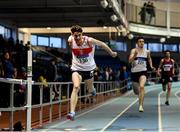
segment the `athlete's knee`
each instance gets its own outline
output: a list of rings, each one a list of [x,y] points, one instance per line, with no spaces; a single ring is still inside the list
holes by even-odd
[[[144,85],[140,85],[139,89],[140,87],[140,90],[144,90]]]
[[[86,85],[87,90],[88,90],[92,89],[92,85]]]
[[[172,90],[171,89],[171,86],[168,86],[168,91]]]
[[[89,80],[85,80],[85,84],[87,89],[92,89],[93,87],[93,80],[91,79],[87,79]]]
[[[139,93],[139,84],[135,82],[133,82],[132,85],[133,90],[136,95],[140,94]]]
[[[80,87],[80,83],[78,82],[74,82],[73,85],[74,88],[79,88]]]
[[[74,92],[78,92],[79,90],[79,86],[74,86],[73,89]]]
[[[137,88],[133,88],[133,90],[134,94],[139,95],[139,89]]]
[[[144,89],[145,83],[143,82],[139,84],[140,89]]]

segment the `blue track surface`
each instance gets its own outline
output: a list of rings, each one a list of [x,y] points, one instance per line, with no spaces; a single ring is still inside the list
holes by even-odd
[[[145,88],[146,93],[144,103],[144,112],[142,113],[138,112],[138,100],[136,95],[131,91],[120,97],[112,99],[92,109],[88,110],[82,112],[77,114],[75,121],[64,120],[58,121],[52,124],[50,124],[37,130],[46,131],[102,131],[100,132],[107,131],[156,131],[160,132],[173,131],[180,131],[180,125],[179,121],[180,117],[180,82],[176,83],[173,83],[172,93],[170,99],[170,105],[168,106],[164,105],[165,99],[165,95],[162,91],[161,85],[152,85]]]

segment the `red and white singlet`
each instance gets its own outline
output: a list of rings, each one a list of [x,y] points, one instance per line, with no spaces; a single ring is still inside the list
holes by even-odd
[[[71,35],[70,37],[69,35],[68,42],[71,42],[72,46],[71,44],[72,52],[72,63],[71,70],[74,71],[91,71],[95,69],[96,67],[95,61],[94,59],[95,45],[92,44],[91,40],[92,38],[86,36],[82,36],[83,38],[83,44],[80,46],[77,45],[75,39],[74,41],[74,37]]]

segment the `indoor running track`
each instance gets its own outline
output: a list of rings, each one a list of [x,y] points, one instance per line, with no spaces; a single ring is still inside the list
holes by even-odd
[[[66,120],[66,119],[52,123],[35,130],[42,131],[69,131],[67,132],[76,131],[97,131],[101,132],[106,131],[153,131],[161,132],[172,131],[180,131],[180,92],[180,82],[175,82],[177,83],[173,83],[171,96],[170,101],[169,107],[164,104],[165,100],[165,95],[162,91],[161,85],[153,85],[145,87],[146,93],[144,103],[144,112],[142,113],[138,111],[138,100],[136,95],[131,91],[120,97],[109,100],[91,109],[77,113],[75,120],[73,121]]]

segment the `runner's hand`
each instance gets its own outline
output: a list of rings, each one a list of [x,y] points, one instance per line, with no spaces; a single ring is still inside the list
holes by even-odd
[[[114,58],[117,56],[117,52],[112,52],[111,56]]]
[[[156,68],[155,67],[151,67],[152,71],[156,71]]]

